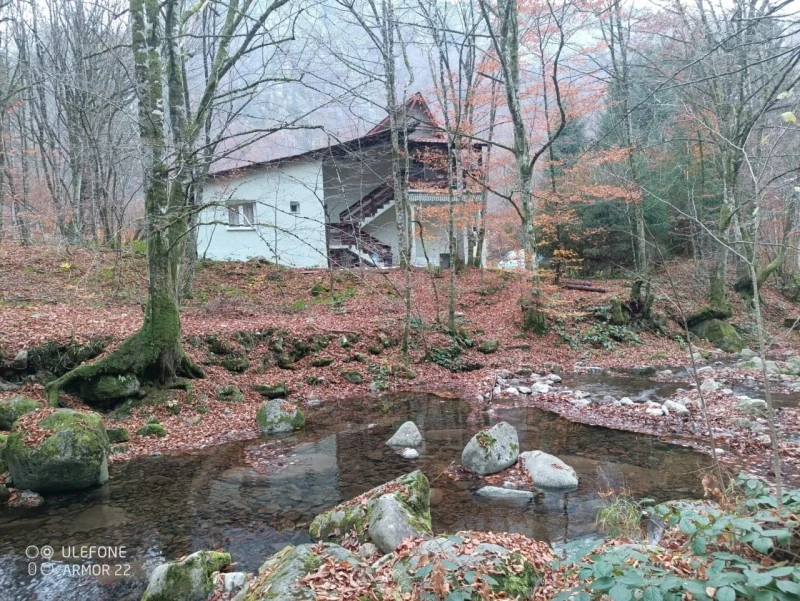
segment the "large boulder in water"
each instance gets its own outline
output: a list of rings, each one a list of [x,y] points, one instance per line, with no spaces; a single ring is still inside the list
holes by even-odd
[[[41,405],[35,400],[20,395],[16,395],[0,401],[0,429],[5,430],[11,430],[15,421],[24,415],[39,409]]]
[[[147,588],[144,593],[141,601],[206,601],[213,591],[215,586],[214,574],[230,564],[231,560],[231,554],[213,551],[198,551],[177,562],[170,562],[157,566],[151,575]]]
[[[37,442],[28,441],[28,431],[22,429],[18,422],[8,439],[5,454],[9,469],[16,488],[33,490],[39,492],[54,492],[80,489],[105,483],[108,479],[109,442],[101,417],[96,413],[83,413],[67,409],[58,409],[34,423],[37,428],[46,432],[46,436]]]
[[[691,332],[700,338],[710,342],[720,349],[726,352],[739,352],[745,347],[744,343],[735,328],[731,325],[719,319],[708,319],[698,322],[691,326]]]
[[[523,453],[519,457],[536,487],[548,489],[575,489],[578,485],[578,480],[575,470],[555,456],[537,450]]]
[[[401,425],[392,437],[388,440],[386,444],[393,447],[417,447],[423,442],[423,438],[416,424],[412,421],[407,421]]]
[[[296,546],[289,545],[268,559],[259,569],[259,574],[245,598],[249,601],[313,601],[318,598],[311,586],[302,582],[304,577],[315,572],[325,563],[332,562],[337,566],[337,571],[349,570],[356,573],[368,574],[372,572],[371,568],[365,564],[362,558],[335,544],[324,543],[322,544],[304,544]],[[345,595],[340,599],[348,599]]]
[[[309,528],[311,535],[318,538],[340,542],[346,535],[353,533],[362,542],[373,542],[386,553],[393,550],[402,539],[411,536],[427,536],[431,534],[430,497],[430,488],[428,480],[421,471],[416,470],[371,490],[316,517]]]
[[[507,468],[516,463],[519,453],[519,445],[518,436],[515,428],[506,422],[500,422],[489,429],[476,433],[465,447],[462,453],[462,465],[476,473],[482,475],[494,474]]]

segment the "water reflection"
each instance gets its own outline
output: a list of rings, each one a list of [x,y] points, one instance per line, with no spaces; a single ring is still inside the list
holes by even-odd
[[[597,492],[608,486],[627,489],[634,495],[665,499],[700,495],[699,472],[708,464],[705,456],[663,443],[651,437],[574,424],[549,413],[529,408],[499,410],[493,421],[506,420],[518,428],[522,450],[540,449],[561,457],[578,471],[581,486],[571,493],[540,493],[532,502],[499,504],[475,498],[478,480],[454,481],[442,474],[450,463],[459,461],[461,451],[478,426],[466,424],[470,409],[463,402],[422,395],[397,397],[389,403],[363,399],[310,414],[308,430],[285,439],[291,446],[285,469],[260,470],[246,465],[245,456],[275,443],[261,440],[227,444],[190,455],[143,458],[112,467],[111,480],[105,487],[82,492],[48,497],[45,505],[37,510],[0,511],[0,585],[4,599],[68,600],[85,598],[116,600],[139,599],[150,570],[165,558],[173,559],[203,548],[222,548],[231,552],[240,569],[255,570],[265,557],[285,546],[308,541],[307,525],[317,513],[418,466],[432,481],[432,517],[435,531],[466,529],[520,532],[537,539],[555,542],[593,534],[596,510],[604,501]],[[30,577],[27,546],[53,545],[56,561],[63,561],[59,551],[62,546],[89,545],[126,546],[129,575],[52,577],[38,572]],[[408,418],[416,421],[426,441],[418,461],[407,462],[384,444],[396,427]]]

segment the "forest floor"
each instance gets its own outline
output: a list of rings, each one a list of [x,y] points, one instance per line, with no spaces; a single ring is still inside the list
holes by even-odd
[[[703,304],[705,285],[689,263],[676,261],[663,266],[655,279],[656,309],[667,316],[665,335],[639,331],[626,342],[615,341],[610,330],[599,327],[593,314],[613,298],[628,299],[630,283],[623,279],[595,280],[607,293],[566,290],[546,282],[543,297],[551,329],[544,337],[522,332],[520,301],[529,287],[521,272],[464,270],[456,276],[458,326],[474,341],[474,346],[461,349],[455,363],[474,369],[454,372],[429,359],[450,349],[452,339],[438,323],[446,320],[448,275],[413,269],[411,346],[406,356],[400,349],[405,314],[404,273],[398,270],[293,270],[255,263],[202,263],[198,266],[195,293],[183,306],[182,321],[185,350],[206,369],[207,378],[193,381],[190,390],[161,391],[153,398],[178,401],[141,403],[120,423],[114,414],[105,415],[108,427],[126,426],[132,434],[129,444],[114,459],[156,452],[173,452],[259,435],[254,416],[264,398],[251,387],[286,382],[289,399],[306,406],[307,419],[313,419],[314,405],[385,390],[431,392],[463,397],[478,408],[485,407],[484,393],[492,390],[498,372],[528,366],[539,373],[584,371],[589,366],[624,372],[645,367],[674,368],[690,364],[678,319]],[[140,254],[77,248],[1,244],[0,251],[0,349],[8,357],[51,341],[62,343],[107,339],[110,348],[140,327],[147,280],[145,257]],[[506,400],[511,403],[527,403],[551,409],[577,421],[660,435],[698,446],[703,445],[698,415],[649,417],[643,405],[632,408],[613,405],[578,408],[564,395],[558,393]],[[736,415],[734,398],[714,393],[708,399],[713,425],[728,424],[721,444],[731,465],[765,471],[763,440],[727,423]],[[771,339],[770,356],[782,357],[798,349],[798,334],[783,328],[783,320],[800,312],[775,290],[764,290],[767,326]],[[797,475],[800,453],[800,408],[783,408],[779,413],[791,474]],[[280,367],[274,341],[278,337],[288,345],[321,342],[314,350]],[[735,312],[730,322],[746,330],[753,321],[745,302],[730,293]],[[155,416],[169,433],[161,439],[135,435],[136,429]],[[31,379],[16,391],[0,392],[0,399],[20,393],[44,401],[44,387]],[[217,400],[217,388],[233,384],[245,394],[243,403]],[[725,366],[723,380],[759,380],[759,373]],[[223,367],[225,357],[210,350],[220,341],[238,362],[238,374]],[[489,355],[478,351],[481,341],[499,340],[499,349]],[[62,394],[62,405],[80,407],[81,400]],[[344,378],[345,372],[359,372],[362,381],[354,384]],[[699,343],[700,350],[713,351],[707,343]],[[314,367],[323,359],[331,365]]]

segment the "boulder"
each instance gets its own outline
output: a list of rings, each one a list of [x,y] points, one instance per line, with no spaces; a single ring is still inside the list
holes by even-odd
[[[256,418],[260,431],[264,434],[269,434],[289,432],[300,429],[305,425],[305,421],[303,413],[301,409],[289,403],[282,399],[275,399],[265,402],[259,407]]]
[[[735,328],[731,325],[719,319],[713,318],[697,322],[690,327],[691,331],[700,338],[708,341],[712,343],[717,347],[726,352],[740,352],[744,347],[744,343]]]
[[[34,411],[40,408],[40,404],[34,400],[20,395],[16,395],[7,399],[0,401],[0,429],[5,430],[11,430],[15,421],[21,416]]]
[[[340,372],[341,377],[347,382],[353,384],[361,384],[363,381],[363,377],[360,372],[356,371],[349,371],[345,370]]]
[[[244,401],[244,394],[240,389],[232,385],[225,385],[217,388],[216,391],[216,399],[224,402],[243,403]]]
[[[107,428],[107,435],[110,443],[113,444],[128,442],[130,439],[130,435],[128,429],[124,427],[117,428]]]
[[[526,470],[533,481],[535,486],[548,489],[570,489],[578,487],[578,478],[574,469],[556,457],[537,450],[523,453],[519,456]]]
[[[52,432],[35,444],[26,440],[27,433],[17,426],[9,437],[6,447],[6,459],[15,487],[40,492],[54,492],[80,489],[104,483],[108,480],[108,458],[110,446],[101,416],[96,413],[83,413],[67,409],[59,409],[38,421],[38,428]]]
[[[424,536],[430,533],[429,529],[415,527],[415,521],[409,510],[394,493],[387,493],[370,502],[368,531],[370,540],[384,553],[391,553],[404,539]]]
[[[423,441],[422,436],[416,424],[412,421],[407,421],[401,425],[392,437],[388,440],[386,444],[395,447],[415,447],[420,445]]]
[[[421,471],[417,470],[375,488],[367,492],[355,499],[337,506],[326,512],[315,517],[309,528],[310,534],[317,538],[339,542],[345,536],[353,532],[360,542],[371,541],[383,549],[393,542],[392,532],[413,532],[415,536],[431,535],[430,498],[430,489],[428,480]],[[392,502],[388,501],[385,497],[393,497]],[[373,535],[379,537],[380,541],[373,539]],[[403,520],[403,525],[396,525]]]
[[[212,551],[198,551],[177,562],[170,562],[157,566],[151,575],[146,589],[141,601],[206,601],[215,588],[214,574],[230,564],[231,556],[227,553]]]
[[[704,379],[700,386],[700,391],[707,393],[716,392],[720,388],[720,384],[714,380],[709,378],[710,379]]]
[[[363,571],[368,574],[372,572],[371,568],[364,563],[363,559],[336,544],[325,543],[320,545],[315,544],[289,545],[268,559],[259,569],[259,574],[247,596],[248,601],[301,601],[313,601],[317,599],[313,590],[307,585],[302,583],[304,577],[317,571],[320,566],[330,561],[336,564],[338,570],[349,569],[358,572]]]
[[[103,375],[88,381],[84,381],[81,385],[79,395],[84,401],[91,405],[101,404],[109,402],[119,401],[136,395],[140,389],[140,384],[138,378],[132,374],[123,374],[119,375]]]
[[[544,382],[536,382],[531,385],[531,394],[543,394],[548,393],[552,391],[552,387],[548,384]]]
[[[397,561],[392,569],[392,580],[398,584],[402,593],[411,593],[417,584],[417,590],[433,590],[433,579],[444,577],[451,590],[461,589],[461,583],[478,574],[491,574],[491,579],[487,581],[492,598],[529,599],[540,578],[540,572],[530,561],[519,552],[510,550],[496,543],[487,541],[486,533],[459,532],[453,535],[442,536],[422,542]],[[553,557],[546,542],[527,541],[526,547],[535,548],[534,553],[545,561]],[[420,569],[425,565],[435,565],[444,570],[444,574]]]
[[[767,404],[765,400],[761,399],[755,399],[744,396],[739,396],[737,399],[737,410],[750,414],[765,414],[767,410]]]
[[[757,353],[752,350],[748,348],[744,348],[739,352],[739,356],[745,361],[757,356]]]
[[[140,436],[162,438],[167,435],[166,429],[154,418],[153,418],[137,430],[136,434]]]
[[[476,433],[465,447],[462,453],[462,465],[480,475],[486,475],[496,473],[511,466],[516,462],[519,455],[519,445],[518,436],[515,428],[506,422],[500,422],[489,429]]]

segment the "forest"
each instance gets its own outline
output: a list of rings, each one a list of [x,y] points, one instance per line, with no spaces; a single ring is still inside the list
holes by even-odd
[[[800,49],[800,4],[785,0],[0,0],[0,569],[5,599],[189,601],[336,600],[800,600]]]

